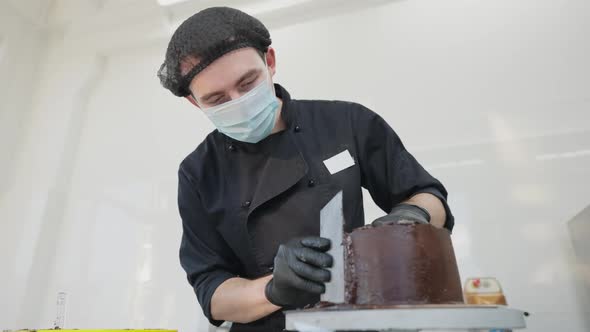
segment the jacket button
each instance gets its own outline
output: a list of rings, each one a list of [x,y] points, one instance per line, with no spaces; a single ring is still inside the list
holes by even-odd
[[[308,181],[308,187],[314,187],[315,185],[315,181],[312,179]]]
[[[296,125],[294,128],[295,133],[296,132],[300,132],[301,130],[300,126]]]
[[[242,206],[244,208],[248,208],[251,204],[251,202],[249,201],[247,201],[243,203]]]
[[[234,152],[236,148],[235,147],[233,144],[231,144],[228,146],[228,150],[233,152],[233,150]]]

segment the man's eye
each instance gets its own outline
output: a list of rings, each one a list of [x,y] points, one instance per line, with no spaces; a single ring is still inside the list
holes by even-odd
[[[207,103],[213,105],[219,104],[222,99],[222,97],[216,97],[218,98],[214,98],[207,100]]]
[[[248,87],[255,82],[255,79],[248,81],[243,83],[242,86],[243,87]]]

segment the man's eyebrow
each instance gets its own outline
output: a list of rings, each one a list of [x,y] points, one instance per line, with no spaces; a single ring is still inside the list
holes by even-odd
[[[245,73],[237,82],[236,85],[240,85],[241,83],[255,74],[259,73],[260,71],[260,69],[251,69]]]

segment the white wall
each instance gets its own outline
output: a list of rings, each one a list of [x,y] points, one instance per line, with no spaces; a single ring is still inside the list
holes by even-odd
[[[23,134],[36,80],[36,74],[44,46],[43,32],[27,21],[5,2],[0,2],[0,72],[3,76],[0,80],[0,136],[0,173],[7,175],[0,177],[0,196],[5,188],[10,177],[10,173],[14,167],[13,163],[18,151],[17,146]]]
[[[19,298],[24,286],[21,280],[26,277],[28,265],[32,263],[32,258],[25,253],[26,249],[21,250],[23,246],[31,246],[26,237],[30,233],[22,222],[28,211],[16,208],[11,210],[8,206],[33,199],[29,196],[15,197],[10,188],[18,185],[23,182],[14,178],[18,164],[15,160],[28,153],[22,147],[28,133],[28,124],[31,106],[38,77],[38,69],[45,47],[44,33],[3,0],[0,4],[0,196],[0,264],[0,289],[2,293],[0,300],[0,327],[6,326],[9,322],[12,327],[12,318],[18,313]]]
[[[588,239],[590,236],[590,204],[587,207],[568,222],[569,231],[575,253],[576,275],[577,282],[583,287],[578,288],[586,299],[590,299],[590,243]],[[585,318],[587,326],[590,326],[590,315],[586,315]]]
[[[383,115],[424,165],[446,185],[457,221],[453,237],[463,279],[472,276],[496,276],[504,287],[510,305],[533,313],[527,320],[531,331],[587,331],[588,303],[574,277],[573,252],[565,223],[589,203],[590,151],[590,46],[588,42],[590,3],[584,0],[461,1],[414,0],[397,1],[379,7],[317,19],[271,29],[279,65],[277,81],[285,85],[295,98],[345,99],[361,102]],[[197,145],[211,128],[205,117],[161,88],[155,76],[165,49],[167,32],[157,37],[136,33],[137,41],[125,47],[109,46],[109,39],[99,39],[100,51],[78,46],[93,44],[72,32],[53,39],[44,58],[22,145],[12,168],[11,184],[0,198],[0,217],[5,244],[0,255],[9,296],[1,299],[0,327],[49,327],[55,315],[55,296],[58,291],[68,292],[67,327],[154,327],[204,330],[207,325],[178,264],[177,254],[180,226],[176,208],[176,172],[179,161]],[[382,213],[367,198],[367,220]]]

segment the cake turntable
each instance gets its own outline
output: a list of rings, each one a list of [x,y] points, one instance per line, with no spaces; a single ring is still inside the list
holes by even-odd
[[[296,310],[285,312],[287,331],[313,332],[351,331],[389,331],[393,332],[410,331],[506,331],[526,328],[525,317],[528,313],[503,306],[481,305],[401,305],[399,306],[366,308],[350,306],[338,306],[325,308]]]

